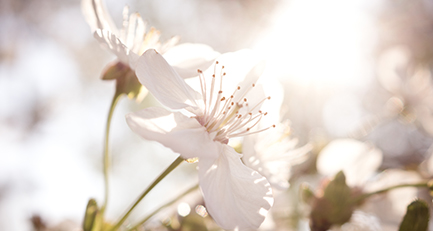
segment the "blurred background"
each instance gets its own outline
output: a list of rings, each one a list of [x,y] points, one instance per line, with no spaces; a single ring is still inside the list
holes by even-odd
[[[306,181],[317,174],[315,160],[320,151],[331,141],[343,138],[353,139],[373,145],[384,154],[378,171],[393,169],[420,172],[430,154],[430,147],[433,141],[433,86],[431,72],[433,65],[433,0],[356,0],[352,1],[334,0],[210,0],[206,1],[190,0],[145,1],[131,0],[105,0],[106,5],[115,22],[121,26],[123,5],[128,4],[132,12],[136,11],[152,26],[160,30],[162,42],[178,34],[182,42],[203,43],[222,53],[247,48],[253,49],[267,60],[267,75],[277,78],[283,85],[285,93],[281,116],[291,121],[292,135],[300,140],[299,145],[310,143],[313,147],[309,160],[293,169],[292,192],[285,197],[296,195],[296,182]],[[34,230],[35,224],[57,228],[52,230],[79,230],[88,198],[103,199],[102,157],[105,123],[111,99],[114,93],[115,82],[99,80],[103,68],[116,57],[102,48],[94,38],[82,14],[79,0],[0,0],[0,230]],[[176,158],[175,154],[158,143],[145,141],[130,131],[125,122],[124,115],[156,103],[151,94],[140,104],[124,98],[114,112],[110,144],[112,157],[110,202],[107,217],[116,220],[151,181]],[[198,182],[194,166],[182,165],[151,193],[133,214],[130,220],[137,220],[175,196],[172,192],[181,191]],[[281,230],[302,230],[302,215],[283,217],[288,222],[278,223]]]

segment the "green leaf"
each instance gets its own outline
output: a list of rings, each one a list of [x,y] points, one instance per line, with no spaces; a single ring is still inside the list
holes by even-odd
[[[428,229],[429,215],[429,208],[426,202],[425,202],[421,200],[416,200],[412,202],[412,203],[408,205],[406,214],[405,215],[400,225],[399,231],[425,231]]]

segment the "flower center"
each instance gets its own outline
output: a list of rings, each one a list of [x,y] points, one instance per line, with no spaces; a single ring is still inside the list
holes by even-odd
[[[204,111],[203,115],[197,117],[197,120],[206,128],[209,133],[216,133],[214,140],[224,143],[227,143],[230,138],[244,136],[261,132],[276,126],[274,125],[263,129],[252,131],[251,129],[255,127],[260,121],[262,117],[267,115],[267,112],[264,113],[257,109],[262,105],[265,100],[270,99],[270,97],[266,97],[258,102],[254,105],[250,106],[246,97],[247,93],[255,87],[254,83],[248,87],[245,91],[241,92],[241,88],[239,85],[230,96],[223,96],[222,86],[223,78],[227,75],[224,71],[224,66],[221,67],[219,76],[220,80],[218,93],[216,90],[216,68],[219,63],[217,60],[214,69],[214,73],[212,76],[211,86],[207,90],[206,79],[202,71],[198,70],[200,82],[204,105]]]

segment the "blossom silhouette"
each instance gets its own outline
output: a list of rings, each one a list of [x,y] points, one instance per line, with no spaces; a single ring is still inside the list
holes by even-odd
[[[263,90],[256,88],[255,84],[263,69],[263,64],[257,65],[248,72],[236,73],[236,67],[231,71],[217,61],[215,65],[204,72],[199,70],[199,79],[193,79],[202,93],[196,91],[182,78],[178,74],[156,50],[148,50],[139,59],[136,71],[138,78],[161,103],[172,110],[184,110],[174,112],[158,107],[149,108],[126,115],[127,123],[133,131],[146,139],[157,141],[181,155],[185,159],[198,158],[199,182],[208,212],[223,229],[257,229],[264,220],[266,212],[271,208],[273,201],[271,187],[267,180],[257,172],[243,164],[238,153],[231,147],[226,144],[230,138],[243,136],[269,129],[273,126],[256,131],[251,131],[265,115],[260,109],[261,104],[269,98],[264,96]],[[247,50],[222,55],[218,60],[232,59],[238,62],[247,63],[253,58]],[[234,79],[246,75],[245,79],[240,78],[238,85],[230,86]],[[258,95],[263,95],[260,100],[248,101],[249,97],[256,99]],[[226,77],[233,79],[227,85]]]

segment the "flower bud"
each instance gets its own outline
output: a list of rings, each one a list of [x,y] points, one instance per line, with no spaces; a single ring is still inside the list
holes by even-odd
[[[99,230],[101,226],[101,220],[99,219],[100,215],[99,209],[95,200],[96,199],[90,199],[87,205],[84,218],[83,225],[83,231],[88,231]]]
[[[119,61],[113,64],[109,64],[105,70],[102,75],[102,80],[111,80],[116,79],[116,94],[119,95],[123,94],[127,95],[131,99],[136,98],[136,102],[141,102],[147,94],[148,91],[143,86],[138,80],[134,70],[133,70],[128,66]]]
[[[312,231],[325,231],[329,229],[332,225],[341,225],[349,221],[356,205],[354,199],[356,191],[350,188],[346,183],[346,179],[344,173],[340,171],[333,180],[328,183],[325,187],[323,196],[315,198],[313,202],[312,209],[310,216],[310,226]]]

